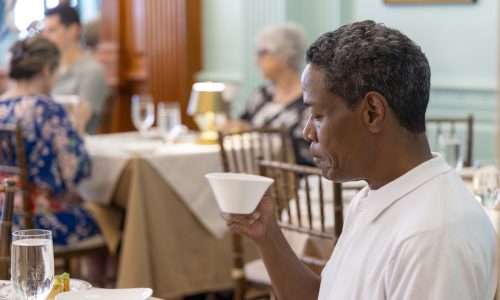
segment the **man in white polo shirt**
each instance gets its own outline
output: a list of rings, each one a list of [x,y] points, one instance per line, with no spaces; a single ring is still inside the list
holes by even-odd
[[[222,215],[232,229],[251,237],[259,248],[279,299],[322,299],[354,300],[365,299],[437,299],[492,299],[495,294],[497,278],[496,253],[496,234],[486,214],[455,172],[438,154],[431,154],[425,132],[425,113],[429,98],[430,82],[430,70],[428,62],[420,47],[399,31],[371,21],[364,21],[343,26],[322,36],[309,47],[306,56],[307,65],[302,76],[304,103],[310,108],[310,117],[304,131],[304,138],[311,142],[311,153],[326,178],[335,181],[367,180],[369,186],[356,195],[347,210],[343,232],[320,279],[299,261],[285,240],[274,217],[273,200],[265,196],[252,215]]]

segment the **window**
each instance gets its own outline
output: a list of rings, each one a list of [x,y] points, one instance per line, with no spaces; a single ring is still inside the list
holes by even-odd
[[[29,32],[28,28],[35,26],[37,30],[42,29],[33,21],[39,21],[43,20],[45,10],[56,6],[61,2],[58,0],[46,0],[42,1],[24,0],[17,0],[14,9],[14,21],[15,25],[20,32],[20,37],[25,37]],[[69,2],[71,6],[75,7],[78,6],[78,0],[70,0]]]

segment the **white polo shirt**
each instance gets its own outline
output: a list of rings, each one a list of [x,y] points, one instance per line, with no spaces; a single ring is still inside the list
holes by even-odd
[[[327,265],[323,270],[320,291],[318,299],[346,300],[381,299],[403,300],[408,299],[421,300],[494,299],[498,274],[496,263],[496,234],[489,219],[470,191],[465,187],[460,177],[445,162],[439,155],[423,163],[402,176],[380,188],[369,193],[367,187],[358,193],[346,211],[346,218],[342,234]]]

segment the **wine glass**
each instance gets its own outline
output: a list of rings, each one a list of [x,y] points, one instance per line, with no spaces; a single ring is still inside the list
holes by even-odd
[[[15,231],[12,236],[11,280],[13,288],[19,299],[30,300],[46,299],[52,289],[54,277],[54,260],[52,238],[51,231],[45,230],[33,229],[31,230],[25,230]]]
[[[499,199],[500,175],[497,168],[493,166],[485,166],[475,172],[473,179],[473,188],[474,194],[480,198],[481,204],[487,208],[493,208],[497,203]]]
[[[155,116],[154,113],[154,104],[152,96],[144,94],[140,95],[134,95],[132,98],[132,108],[131,106],[132,119],[134,126],[138,129],[142,136],[146,136],[147,130],[153,125]]]

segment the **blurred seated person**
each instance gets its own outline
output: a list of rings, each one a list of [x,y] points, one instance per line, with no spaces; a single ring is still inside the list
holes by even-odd
[[[101,24],[100,17],[99,17],[89,21],[83,25],[82,36],[82,40],[84,47],[92,53],[95,54],[98,45],[100,41],[100,30]]]
[[[295,25],[287,24],[268,27],[258,33],[255,40],[256,52],[256,64],[259,68],[262,75],[268,82],[256,90],[247,101],[239,122],[230,122],[229,130],[236,128],[243,129],[254,127],[276,127],[285,126],[291,138],[295,157],[297,163],[311,165],[313,164],[308,144],[303,138],[302,132],[308,118],[308,112],[303,104],[300,76],[305,50],[304,31]]]
[[[43,35],[48,39],[57,45],[61,54],[61,62],[57,72],[56,82],[52,91],[52,95],[78,95],[81,101],[89,101],[92,108],[92,115],[86,127],[86,132],[92,134],[97,133],[99,128],[99,117],[108,94],[108,88],[104,69],[100,63],[94,58],[92,54],[86,51],[81,47],[80,42],[81,25],[78,13],[75,9],[65,4],[61,4],[45,12],[44,26]]]
[[[0,96],[0,124],[20,124],[23,136],[28,170],[28,179],[30,186],[30,196],[34,212],[34,223],[36,228],[52,230],[54,245],[69,245],[98,234],[99,230],[93,219],[81,206],[73,192],[77,184],[84,178],[90,175],[91,162],[81,137],[72,124],[64,108],[49,97],[50,92],[55,80],[56,71],[60,57],[59,51],[55,44],[40,36],[16,42],[12,48],[8,75],[14,84],[7,92]],[[14,215],[16,227],[22,228],[22,216]],[[20,199],[16,199],[16,209],[22,205]]]

